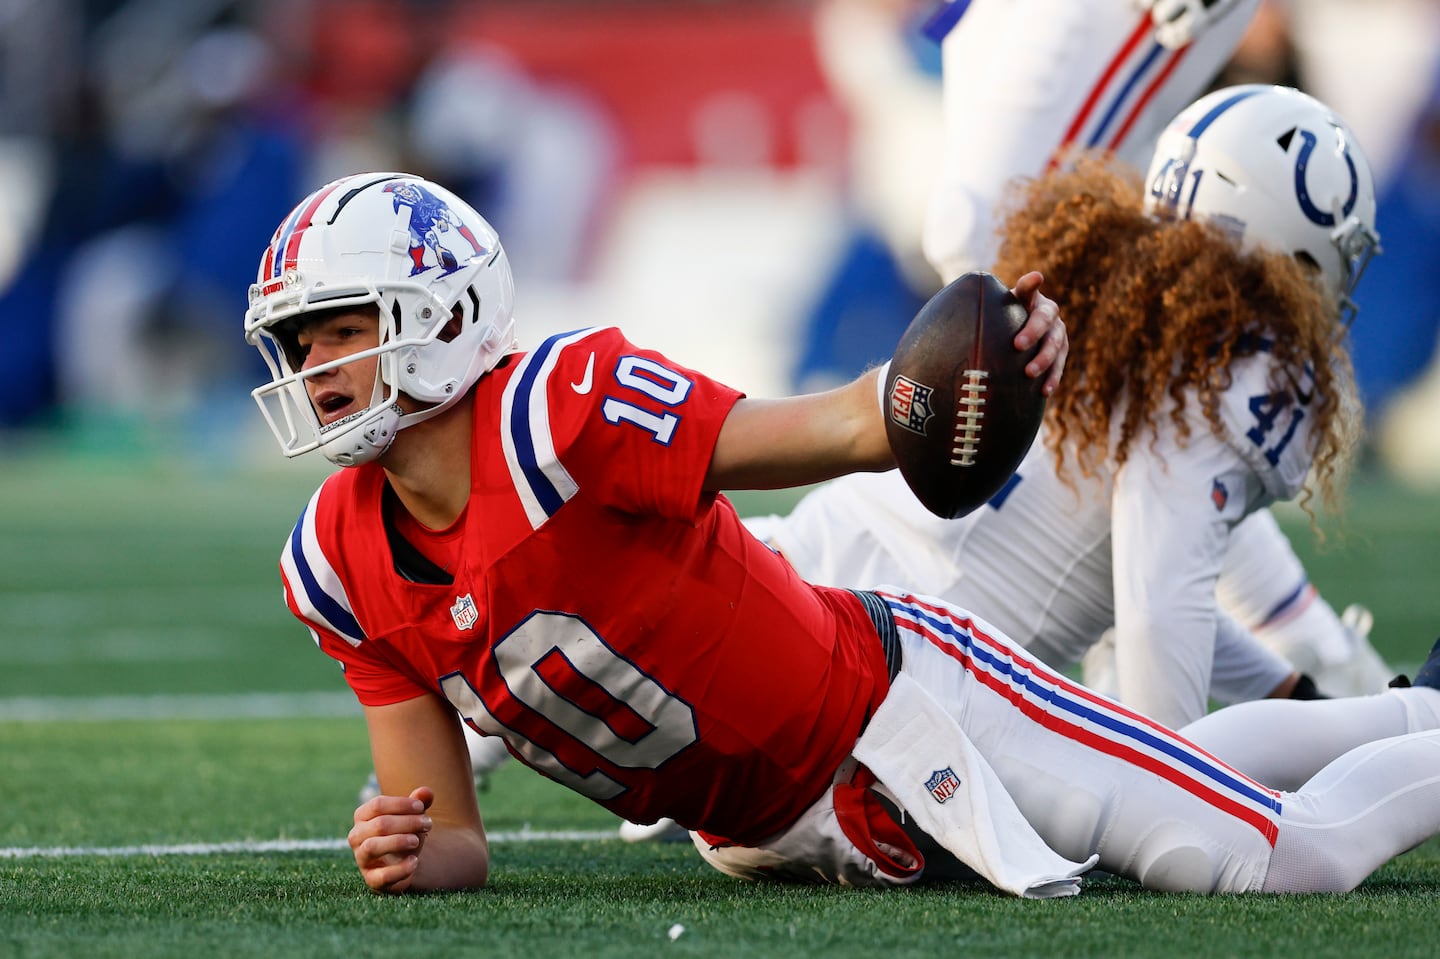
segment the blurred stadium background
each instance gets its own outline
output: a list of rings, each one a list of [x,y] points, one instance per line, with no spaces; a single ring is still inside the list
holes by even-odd
[[[398,168],[430,175],[457,187],[500,229],[516,271],[522,346],[558,329],[609,323],[758,394],[827,384],[884,355],[936,279],[918,256],[919,220],[939,152],[937,50],[917,29],[938,0],[0,0],[0,312],[7,344],[0,356],[0,457],[35,448],[190,455],[230,466],[272,460],[247,394],[263,368],[239,334],[246,287],[273,225],[313,186],[357,169]],[[1385,253],[1362,289],[1354,352],[1374,425],[1372,447],[1387,469],[1411,482],[1440,485],[1440,382],[1433,361],[1440,292],[1440,94],[1440,5],[1430,0],[1270,0],[1226,78],[1291,81],[1334,105],[1355,127],[1378,172]]]

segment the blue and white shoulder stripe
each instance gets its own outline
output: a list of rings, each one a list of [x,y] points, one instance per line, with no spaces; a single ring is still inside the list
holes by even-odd
[[[501,435],[504,452],[513,483],[532,528],[537,529],[578,491],[578,486],[560,461],[554,445],[548,400],[548,383],[565,348],[599,332],[596,327],[551,336],[523,358],[503,391],[501,409]],[[589,392],[593,384],[587,381],[594,371],[590,365],[580,385],[573,385],[579,396]]]
[[[354,615],[353,609],[338,574],[320,547],[316,530],[316,516],[323,486],[312,497],[296,524],[281,556],[282,571],[296,606],[312,627],[321,627],[339,636],[352,646],[359,646],[366,637]]]

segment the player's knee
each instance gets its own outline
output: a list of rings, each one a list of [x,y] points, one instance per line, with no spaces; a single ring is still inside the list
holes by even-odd
[[[1186,846],[1167,847],[1139,869],[1136,878],[1148,889],[1169,892],[1214,892],[1214,869],[1210,857],[1206,851],[1194,845]]]
[[[1365,854],[1366,843],[1346,841],[1346,837],[1336,837],[1327,830],[1282,828],[1274,849],[1262,888],[1264,892],[1285,893],[1342,893],[1352,891],[1375,867],[1374,856]]]
[[[1131,875],[1149,889],[1168,892],[1225,893],[1248,891],[1256,885],[1269,857],[1270,847],[1259,834],[1222,836],[1209,834],[1187,822],[1171,821],[1152,831],[1140,844],[1132,861]]]

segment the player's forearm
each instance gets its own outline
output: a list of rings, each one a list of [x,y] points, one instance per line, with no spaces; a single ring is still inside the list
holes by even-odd
[[[720,433],[705,484],[707,489],[768,489],[806,485],[848,473],[888,469],[894,465],[877,402],[876,371],[871,370],[844,387],[827,392],[772,400],[741,400],[732,411]]]

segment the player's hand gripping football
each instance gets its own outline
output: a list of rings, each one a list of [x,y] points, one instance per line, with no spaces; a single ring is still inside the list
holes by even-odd
[[[355,810],[353,826],[348,835],[348,841],[365,883],[376,892],[401,893],[410,886],[419,864],[419,856],[433,822],[426,813],[436,798],[432,789],[420,786],[407,797],[378,795],[365,802]]]
[[[1055,302],[1039,292],[1044,277],[1039,271],[1032,271],[1019,278],[1011,290],[1028,311],[1028,318],[1013,340],[1016,349],[1022,352],[1028,351],[1037,342],[1041,344],[1037,353],[1025,366],[1025,374],[1032,379],[1045,376],[1042,391],[1045,396],[1051,395],[1059,385],[1068,353],[1068,335]]]

